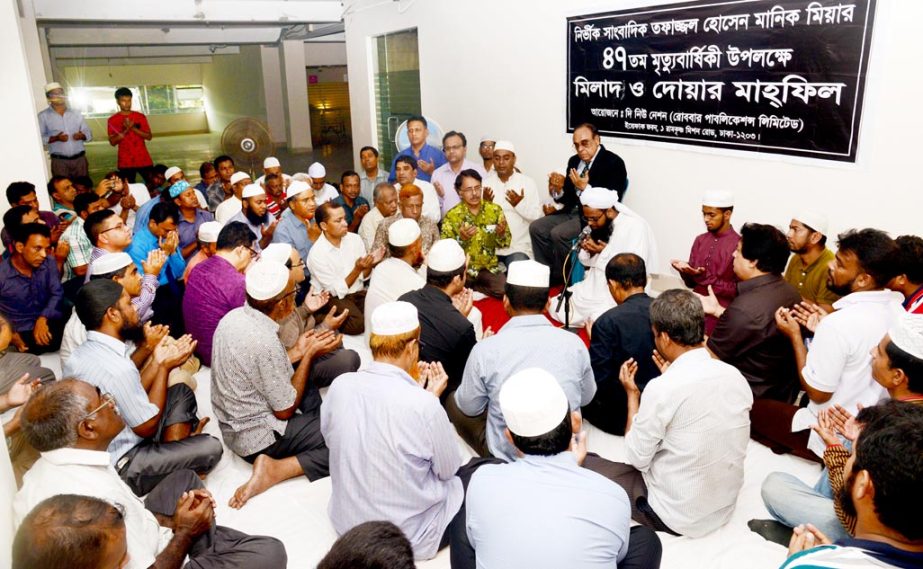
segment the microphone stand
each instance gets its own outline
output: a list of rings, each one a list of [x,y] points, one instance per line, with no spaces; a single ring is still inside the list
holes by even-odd
[[[569,329],[570,319],[570,299],[573,293],[569,290],[570,286],[576,261],[567,267],[564,280],[564,287],[557,298],[557,303],[555,308],[555,312],[559,312],[563,303],[565,311],[564,314],[564,327]],[[568,253],[565,259],[565,267],[573,255],[580,247],[586,236],[580,235],[575,241]]]

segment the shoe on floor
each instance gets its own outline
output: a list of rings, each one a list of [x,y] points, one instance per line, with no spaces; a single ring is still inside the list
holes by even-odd
[[[748,527],[753,531],[768,541],[773,542],[788,548],[793,531],[791,528],[775,520],[771,519],[762,520],[758,519],[753,519],[748,522]]]

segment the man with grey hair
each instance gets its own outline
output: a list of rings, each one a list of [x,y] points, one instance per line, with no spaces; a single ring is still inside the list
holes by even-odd
[[[374,207],[363,219],[359,227],[358,232],[366,246],[366,250],[372,250],[378,228],[385,219],[391,220],[396,217],[398,209],[398,192],[391,184],[382,181],[375,186],[372,194]]]
[[[704,346],[704,311],[697,297],[690,290],[667,290],[651,303],[650,314],[656,349],[653,355],[662,374],[646,384],[643,402],[634,379],[639,363],[629,358],[622,366],[618,375],[628,397],[625,442],[627,464],[611,463],[592,456],[587,457],[586,466],[616,481],[629,493],[634,520],[655,530],[692,537],[700,537],[722,526],[730,519],[743,481],[743,466],[749,435],[749,411],[754,400],[746,379],[736,368],[711,357]]]
[[[251,536],[214,524],[214,500],[194,471],[189,469],[178,470],[162,480],[142,502],[111,468],[107,448],[125,427],[113,397],[86,382],[69,378],[47,386],[35,393],[22,411],[22,426],[26,439],[43,455],[24,478],[23,486],[14,499],[14,514],[17,521],[22,521],[35,506],[50,496],[66,493],[94,496],[125,508],[129,569],[155,567],[180,568],[187,554],[192,560],[191,566],[206,568],[252,567],[258,564],[274,567],[285,566],[286,557],[283,545],[275,538]]]

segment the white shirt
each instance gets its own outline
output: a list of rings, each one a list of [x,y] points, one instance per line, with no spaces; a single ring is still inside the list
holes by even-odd
[[[225,225],[233,216],[242,211],[242,201],[235,196],[232,195],[231,197],[225,200],[218,205],[215,211],[215,220]],[[259,234],[256,238],[260,238]]]
[[[325,290],[341,299],[348,295],[362,290],[364,286],[364,281],[361,273],[355,280],[351,286],[347,285],[345,279],[353,269],[357,260],[366,255],[366,250],[361,238],[353,233],[348,233],[342,237],[339,247],[335,247],[329,242],[324,234],[320,236],[309,252],[307,263],[311,276],[311,291],[317,293]]]
[[[376,233],[379,226],[384,218],[377,206],[371,206],[369,213],[364,216],[357,231],[362,240],[367,250],[371,250],[373,245]]]
[[[120,506],[124,509],[127,545],[129,556],[128,569],[145,569],[153,564],[158,553],[164,550],[172,537],[172,531],[160,525],[153,514],[144,507],[142,502],[119,477],[111,466],[108,452],[66,448],[41,453],[41,457],[24,476],[23,485],[12,502],[17,526],[33,508],[44,499],[60,494],[75,494],[95,497]]]
[[[492,189],[495,203],[501,206],[511,232],[511,243],[509,247],[497,250],[497,255],[503,256],[518,252],[523,253],[532,258],[533,254],[529,229],[529,223],[543,216],[540,197],[535,183],[533,179],[515,171],[504,184],[494,170],[483,180],[482,187]],[[514,207],[506,199],[507,190],[511,190],[517,193],[523,192],[524,198]]]
[[[315,200],[317,206],[337,198],[339,196],[339,192],[329,183],[325,183],[323,187],[319,192],[315,190]]]
[[[657,272],[657,250],[653,232],[645,220],[626,206],[620,203],[615,206],[619,214],[612,223],[612,232],[608,243],[601,253],[592,255],[581,249],[577,257],[585,267],[584,279],[572,287],[570,326],[580,326],[588,320],[596,320],[602,313],[617,305],[609,292],[605,271],[606,266],[612,257],[620,253],[633,253],[639,255],[644,261],[649,275]],[[564,304],[561,310],[550,314],[559,321],[564,323]]]
[[[743,469],[750,429],[749,412],[753,402],[752,392],[744,376],[733,366],[712,358],[703,347],[685,353],[675,360],[663,375],[651,380],[645,388],[639,409],[625,438],[626,461],[641,472],[649,492],[648,500],[656,514],[674,531],[693,538],[705,535],[725,524],[731,517],[743,480]]]
[[[815,332],[802,373],[805,382],[813,388],[834,395],[825,403],[819,404],[812,402],[795,414],[792,423],[792,432],[808,429],[817,422],[817,411],[839,404],[854,415],[858,413],[857,404],[871,406],[887,396],[887,391],[875,381],[871,372],[871,351],[881,340],[902,312],[902,295],[893,291],[876,291],[854,292],[835,302],[833,306],[836,311],[822,319]],[[812,429],[807,447],[819,456],[823,455],[826,446]]]
[[[408,184],[416,186],[421,190],[423,194],[422,215],[427,217],[435,223],[439,223],[442,217],[441,206],[438,194],[434,186],[429,182],[416,178]],[[395,183],[394,187],[399,193],[403,184],[399,183]]]
[[[63,367],[69,358],[74,349],[85,342],[87,337],[87,330],[78,317],[76,311],[74,311],[64,327],[59,353],[61,366]]]
[[[146,186],[140,183],[133,183],[128,185],[129,194],[134,198],[136,207],[139,207],[150,201],[150,194]],[[125,222],[128,227],[134,227],[135,211],[130,209]],[[120,215],[122,208],[119,201],[114,205],[109,207],[115,214]]]
[[[375,267],[372,271],[364,308],[365,324],[365,331],[371,331],[371,315],[377,307],[388,302],[396,301],[399,297],[407,292],[423,288],[426,283],[425,279],[404,260],[393,258],[387,258]]]

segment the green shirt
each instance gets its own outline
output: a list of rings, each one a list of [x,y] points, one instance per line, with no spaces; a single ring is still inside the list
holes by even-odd
[[[784,273],[784,280],[796,288],[804,299],[820,304],[832,304],[841,297],[827,288],[828,265],[836,257],[830,249],[825,249],[821,256],[809,266],[805,268],[799,255],[793,254]]]
[[[441,234],[443,238],[455,239],[469,256],[468,273],[475,277],[480,270],[487,269],[494,273],[499,272],[501,268],[497,257],[496,250],[508,247],[511,241],[511,234],[501,207],[491,202],[482,201],[480,209],[476,216],[471,213],[466,203],[460,202],[449,210],[444,216]],[[474,236],[466,240],[462,239],[460,229],[465,225],[472,225],[478,228]],[[504,227],[503,233],[499,235],[495,232],[498,225],[502,223]]]

